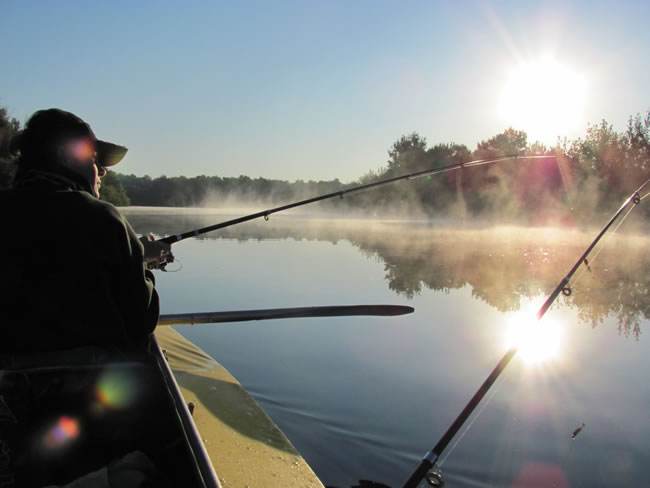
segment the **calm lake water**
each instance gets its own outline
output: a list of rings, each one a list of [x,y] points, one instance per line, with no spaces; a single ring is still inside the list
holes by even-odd
[[[310,219],[298,216],[273,216],[270,221],[245,224],[174,245],[181,271],[157,274],[162,313],[173,313],[320,305],[378,303],[412,305],[417,311],[406,317],[302,319],[184,327],[177,329],[219,361],[235,375],[287,435],[326,485],[350,486],[365,478],[400,487],[426,451],[430,450],[507,349],[518,327],[534,318],[536,308],[592,238],[593,232],[514,228],[488,229],[442,229],[429,223]],[[448,487],[504,486],[605,487],[650,485],[650,342],[647,335],[650,313],[650,241],[646,237],[614,235],[607,240],[602,252],[574,283],[572,296],[562,297],[543,320],[543,329],[510,364],[469,428],[441,464]],[[229,218],[218,215],[132,210],[126,215],[139,233],[172,234]],[[584,423],[584,428],[573,441],[572,432]]]

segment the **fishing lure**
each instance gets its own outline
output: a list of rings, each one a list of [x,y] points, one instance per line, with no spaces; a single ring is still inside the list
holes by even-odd
[[[585,425],[585,423],[581,423],[581,425],[573,431],[572,436],[571,434],[571,439],[574,440],[580,432],[584,429]]]

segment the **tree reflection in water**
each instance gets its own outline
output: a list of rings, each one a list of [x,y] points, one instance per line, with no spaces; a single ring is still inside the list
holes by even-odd
[[[252,222],[228,228],[200,237],[200,239],[236,239],[241,241],[272,239],[318,240],[336,243],[341,240],[349,241],[368,257],[383,262],[388,288],[411,299],[425,288],[445,292],[469,286],[474,297],[503,312],[519,310],[522,300],[549,293],[596,234],[568,229],[511,227],[457,229],[419,222],[318,219],[305,219],[288,216],[277,216],[270,223]],[[577,309],[581,321],[595,327],[611,314],[617,318],[620,334],[639,338],[641,320],[650,318],[650,276],[647,272],[650,262],[650,237],[615,234],[607,237],[596,260],[583,268],[574,283],[572,296],[560,298],[563,305]],[[167,235],[210,224],[222,219],[216,214],[155,214],[127,211],[128,218],[138,231]],[[182,257],[182,243],[174,251]]]

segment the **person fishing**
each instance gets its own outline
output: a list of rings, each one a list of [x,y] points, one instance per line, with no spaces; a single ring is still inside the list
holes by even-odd
[[[146,237],[139,240],[127,221],[114,206],[99,199],[102,178],[110,167],[120,162],[128,150],[124,147],[98,140],[88,124],[72,113],[57,109],[36,111],[11,144],[18,157],[16,175],[12,189],[0,194],[0,219],[4,229],[0,250],[5,259],[0,288],[0,353],[30,353],[62,350],[86,346],[97,346],[119,350],[135,350],[144,348],[148,336],[156,325],[159,313],[159,301],[153,275],[147,268],[158,268],[172,258],[169,246]]]

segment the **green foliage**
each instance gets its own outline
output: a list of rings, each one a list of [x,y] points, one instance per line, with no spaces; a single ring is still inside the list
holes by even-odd
[[[324,181],[306,181],[299,180],[292,182],[262,178],[253,179],[247,176],[231,177],[203,176],[191,177],[171,177],[163,176],[156,178],[119,174],[115,173],[129,197],[132,205],[153,206],[216,206],[237,205],[254,202],[267,203],[283,202],[329,192],[340,191],[346,186],[338,180]]]
[[[427,144],[426,139],[414,133],[407,136],[403,136],[397,141],[396,141],[388,152],[389,156],[388,165],[388,171],[396,174],[416,171],[420,169],[424,169],[428,161],[426,149]]]
[[[481,141],[474,152],[475,159],[490,159],[509,156],[520,155],[524,153],[528,147],[527,140],[527,133],[509,128],[503,132],[485,141]]]
[[[0,107],[0,189],[4,189],[10,186],[15,171],[15,167],[13,163],[14,157],[10,150],[10,144],[13,137],[20,129],[20,123],[14,118],[9,116],[5,108]]]
[[[127,206],[131,204],[128,196],[118,177],[114,173],[109,171],[102,179],[102,183],[100,193],[100,198],[116,206]]]

